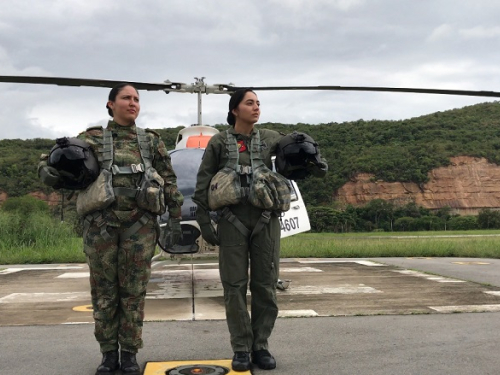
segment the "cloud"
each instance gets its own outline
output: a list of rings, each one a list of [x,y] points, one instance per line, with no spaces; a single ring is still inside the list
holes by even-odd
[[[185,0],[112,0],[38,1],[19,0],[5,4],[0,13],[0,75],[34,75],[158,82],[168,79],[174,82],[194,83],[194,77],[204,77],[207,84],[231,82],[239,86],[285,86],[308,85],[380,86],[497,90],[500,85],[497,63],[500,3],[484,0],[472,2],[389,0],[370,1],[364,0],[264,0],[256,2]],[[262,121],[293,123],[341,122],[362,119],[402,119],[493,99],[423,95],[353,92],[269,92],[261,91]],[[0,138],[74,135],[89,126],[106,120],[105,105],[108,89],[0,83]],[[197,122],[197,96],[192,94],[141,92],[142,111],[138,121],[140,125],[155,128],[189,125]],[[207,124],[225,123],[228,95],[203,95],[203,121]]]
[[[485,39],[498,38],[500,35],[500,26],[489,27],[481,26],[477,26],[471,28],[459,30],[459,35],[466,39]]]

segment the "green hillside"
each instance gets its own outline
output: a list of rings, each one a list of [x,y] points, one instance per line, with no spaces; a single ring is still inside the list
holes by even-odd
[[[360,120],[352,122],[320,124],[288,124],[264,123],[259,126],[288,133],[294,130],[305,132],[312,136],[320,145],[322,154],[328,161],[330,169],[326,179],[311,178],[298,183],[308,205],[330,205],[335,191],[357,173],[362,172],[372,173],[379,179],[390,181],[400,181],[421,183],[426,182],[428,172],[436,167],[448,165],[450,157],[464,155],[487,158],[491,162],[500,164],[500,102],[490,102],[399,121],[368,121]],[[12,196],[20,196],[35,190],[51,191],[36,179],[36,167],[39,155],[52,147],[54,140],[35,139],[33,140],[0,140],[0,190]],[[156,129],[162,136],[169,149],[173,148],[176,136],[180,126],[176,128]],[[220,131],[227,126],[217,125]]]

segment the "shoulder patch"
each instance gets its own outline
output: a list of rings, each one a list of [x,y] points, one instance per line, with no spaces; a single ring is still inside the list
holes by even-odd
[[[157,137],[161,137],[159,133],[154,130],[147,128],[146,127],[145,131],[149,132],[157,136]]]

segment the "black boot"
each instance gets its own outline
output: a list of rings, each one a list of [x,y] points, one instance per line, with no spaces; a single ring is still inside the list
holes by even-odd
[[[114,374],[115,370],[119,369],[119,360],[118,351],[109,351],[104,353],[103,352],[103,356],[102,361],[98,368],[97,367],[96,375],[107,375]]]
[[[260,369],[268,370],[275,369],[276,367],[276,361],[274,357],[272,356],[268,350],[258,350],[252,352],[252,362],[257,365]]]
[[[120,356],[121,354],[121,366],[120,368],[122,372],[122,374],[127,375],[141,375],[141,371],[140,367],[137,362],[135,353],[133,353],[125,351],[121,351]]]
[[[231,365],[233,371],[247,371],[251,369],[250,357],[249,353],[241,351],[235,351],[234,354]]]

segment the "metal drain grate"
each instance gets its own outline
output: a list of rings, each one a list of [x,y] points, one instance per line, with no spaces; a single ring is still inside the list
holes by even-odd
[[[215,375],[224,375],[228,374],[230,370],[224,367],[215,365],[183,365],[185,366],[180,366],[173,368],[169,370],[164,374],[169,375],[208,375],[206,374]]]

